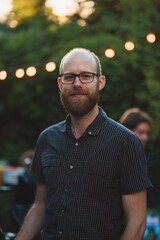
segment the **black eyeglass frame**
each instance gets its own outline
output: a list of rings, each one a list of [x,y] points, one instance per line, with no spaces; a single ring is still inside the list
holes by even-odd
[[[77,77],[78,77],[81,83],[85,84],[86,82],[86,84],[89,83],[93,82],[94,78],[94,76],[100,77],[100,75],[92,72],[82,72],[78,74],[71,73],[67,73],[61,74],[57,77],[60,77],[62,80],[62,84],[66,84],[66,85],[73,84],[76,78]],[[83,74],[92,74],[93,76],[92,75],[92,80],[88,81],[84,81],[80,78],[81,77],[79,76]],[[74,78],[72,82],[68,82],[68,84],[67,82],[63,82],[63,78],[62,77],[66,75],[73,75]]]

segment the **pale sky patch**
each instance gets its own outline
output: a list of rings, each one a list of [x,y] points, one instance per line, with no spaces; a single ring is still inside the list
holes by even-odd
[[[53,11],[53,13],[59,16],[59,17],[63,17],[67,15],[71,15],[75,13],[77,11],[78,7],[78,5],[75,0],[47,0],[46,2],[46,6],[48,6],[52,7]]]
[[[1,22],[5,21],[6,17],[6,16],[12,8],[12,0],[0,0],[0,22]]]

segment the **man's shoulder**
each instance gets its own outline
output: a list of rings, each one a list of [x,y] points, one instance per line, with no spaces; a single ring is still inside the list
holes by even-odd
[[[139,140],[135,133],[124,126],[118,122],[109,117],[107,117],[106,124],[106,131],[111,134],[113,138],[114,135],[114,137],[122,140],[122,139],[126,140],[128,138],[133,140],[134,141],[138,141],[136,140],[140,141]]]
[[[120,138],[127,137],[132,137],[130,138],[135,137],[137,138],[133,131],[130,130],[124,126],[107,115],[107,114],[101,107],[100,110],[100,116],[102,120],[102,130],[103,128],[102,134],[106,134],[108,136],[113,137],[117,137],[119,135]]]
[[[130,135],[131,134],[132,136],[133,132],[118,122],[109,117],[107,117],[107,122],[106,120],[108,127],[111,127],[109,128],[113,129],[113,131],[118,131],[119,133],[119,131],[123,133],[128,135],[129,134]]]
[[[39,138],[43,138],[53,136],[61,132],[64,132],[66,128],[66,122],[65,120],[60,122],[59,122],[52,125],[44,129],[40,134]]]

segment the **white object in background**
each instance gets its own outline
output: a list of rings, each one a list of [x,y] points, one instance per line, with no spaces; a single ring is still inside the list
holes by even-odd
[[[3,177],[3,184],[6,185],[17,185],[18,183],[18,177],[25,172],[25,168],[23,167],[7,166],[6,166],[4,170]]]

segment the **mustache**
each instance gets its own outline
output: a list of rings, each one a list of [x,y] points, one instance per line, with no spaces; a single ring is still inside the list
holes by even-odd
[[[84,95],[88,95],[89,94],[85,91],[83,90],[75,90],[70,92],[69,91],[69,96],[80,94]]]

